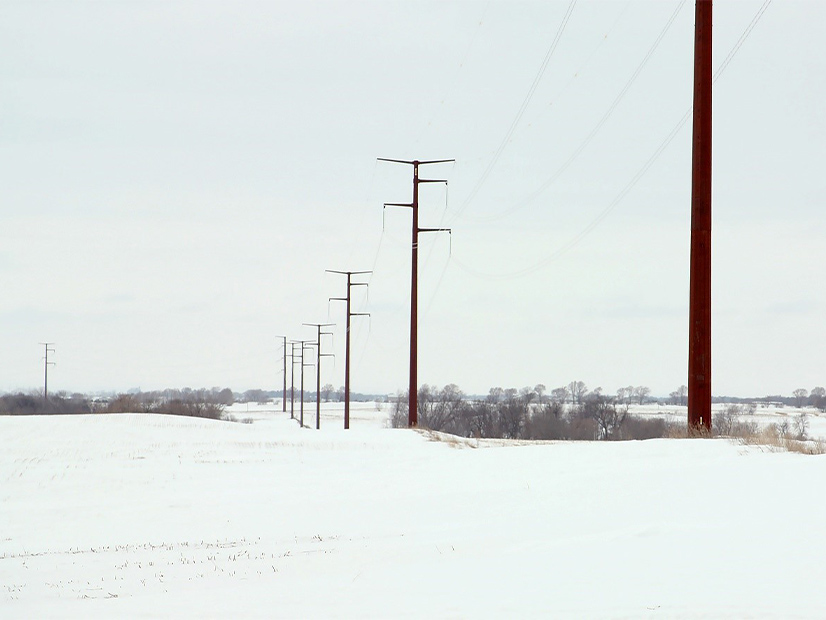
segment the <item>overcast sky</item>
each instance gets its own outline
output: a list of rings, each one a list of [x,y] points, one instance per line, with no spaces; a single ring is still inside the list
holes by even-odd
[[[452,234],[422,234],[420,253],[419,383],[456,383],[468,393],[545,383],[549,389],[578,379],[609,392],[627,384],[646,385],[663,396],[687,381],[691,120],[681,125],[692,99],[693,0],[624,1],[532,2],[4,2],[0,14],[0,391],[42,387],[42,341],[55,342],[50,389],[76,391],[177,387],[281,388],[281,335],[309,339],[316,333],[301,323],[336,321],[335,336],[326,340],[322,382],[344,384],[344,306],[326,299],[345,294],[345,279],[323,270],[374,270],[368,291],[354,288],[354,309],[372,316],[354,319],[352,389],[364,392],[393,392],[407,387],[410,266],[410,209],[382,209],[382,203],[411,201],[411,167],[376,162],[376,158],[455,159],[455,163],[422,168],[422,176],[449,179],[449,186],[424,186],[420,196],[420,226],[452,228]],[[713,293],[713,394],[766,395],[826,384],[826,237],[825,2],[744,0],[715,3],[714,62],[718,68],[756,16],[763,14],[721,75],[714,88]]]

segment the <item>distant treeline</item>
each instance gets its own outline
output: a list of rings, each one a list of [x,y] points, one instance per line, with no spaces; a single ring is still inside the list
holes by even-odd
[[[578,390],[575,383],[571,403],[565,404],[572,391],[558,389],[546,398],[543,385],[539,390],[527,388],[521,390],[492,388],[486,398],[468,399],[454,383],[440,389],[434,386],[424,385],[419,389],[417,405],[419,427],[465,437],[540,440],[616,440],[645,439],[668,436],[674,429],[662,418],[646,419],[629,414],[630,398],[622,402],[597,390],[590,392]],[[402,393],[395,399],[391,417],[391,427],[405,427],[408,423],[408,393]]]
[[[218,419],[222,420],[225,406],[221,399],[227,396],[222,390],[166,390],[159,392],[139,392],[119,395],[111,399],[89,398],[81,394],[66,395],[58,393],[45,398],[39,394],[7,394],[0,397],[0,415],[36,415],[110,413],[158,413]],[[230,404],[232,394],[230,390]]]
[[[542,440],[616,440],[645,439],[680,435],[686,432],[686,424],[671,424],[662,418],[637,416],[630,414],[630,405],[662,401],[647,398],[649,390],[644,387],[619,388],[616,396],[604,394],[600,388],[589,391],[582,382],[573,382],[566,386],[547,391],[544,385],[514,389],[492,388],[486,397],[468,397],[454,383],[440,388],[424,384],[418,391],[417,418],[420,427],[464,437]],[[753,414],[761,402],[775,404],[782,403],[778,396],[764,399],[736,399],[748,405],[732,404],[713,419],[714,434],[730,435],[732,426],[741,415]],[[805,390],[797,390],[790,404],[798,407],[817,406],[826,410],[826,398],[821,388],[814,388],[811,394]],[[406,392],[395,397],[391,414],[391,427],[406,427],[408,423],[408,396]],[[798,439],[806,438],[806,413],[801,413],[797,430]],[[685,390],[679,389],[666,401],[677,405]]]

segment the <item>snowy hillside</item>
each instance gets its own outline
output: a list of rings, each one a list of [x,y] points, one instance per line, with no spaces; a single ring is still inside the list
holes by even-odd
[[[658,440],[618,443],[553,443],[509,445],[506,441],[475,442],[382,427],[385,416],[369,404],[354,412],[351,431],[341,431],[339,405],[329,405],[319,431],[304,429],[273,408],[235,406],[234,416],[254,419],[246,424],[152,415],[109,415],[0,418],[0,578],[3,618],[223,617],[678,618],[824,618],[826,571],[826,457],[772,452],[721,440]],[[314,422],[314,408],[306,408],[305,422]]]

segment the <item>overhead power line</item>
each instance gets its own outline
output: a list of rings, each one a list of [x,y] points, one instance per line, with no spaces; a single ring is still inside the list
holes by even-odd
[[[494,280],[524,277],[540,270],[563,256],[576,246],[606,218],[625,198],[672,142],[692,115],[693,107],[691,105],[651,155],[630,180],[607,206],[577,234],[564,245],[531,265],[522,269],[507,272],[491,273],[483,271],[465,263],[454,255],[453,260],[464,272],[477,277]],[[716,84],[766,11],[772,0],[765,0],[714,74],[712,83]]]
[[[462,212],[474,199],[492,172],[523,116],[556,50],[566,26],[576,4],[577,0],[571,0],[561,22],[530,87],[504,137],[478,181],[458,209],[456,216]]]

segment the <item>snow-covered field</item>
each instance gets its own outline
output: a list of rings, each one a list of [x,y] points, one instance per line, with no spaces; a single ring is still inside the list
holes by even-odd
[[[826,457],[774,452],[721,440],[655,440],[643,442],[510,444],[505,441],[476,442],[384,428],[385,414],[366,404],[353,411],[351,431],[342,431],[339,404],[325,409],[321,431],[302,429],[278,408],[235,405],[233,415],[254,420],[246,424],[152,415],[105,415],[0,418],[0,614],[3,618],[248,617],[593,618],[826,618]],[[314,424],[314,405],[305,408],[305,423]]]

